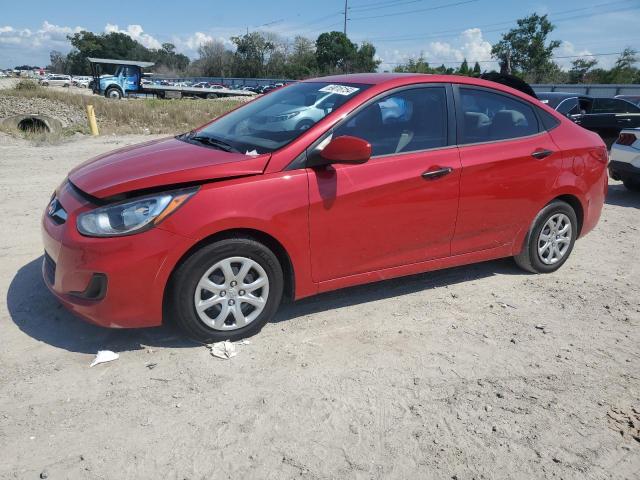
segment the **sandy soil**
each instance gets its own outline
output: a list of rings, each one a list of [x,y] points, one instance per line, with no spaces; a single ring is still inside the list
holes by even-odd
[[[0,309],[0,478],[156,478],[177,479],[254,478],[277,479],[487,478],[640,479],[640,431],[640,198],[613,181],[599,228],[577,243],[571,259],[558,273],[546,276],[523,275],[508,259],[375,284],[324,295],[288,306],[230,361],[215,359],[204,346],[193,344],[169,328],[114,332],[87,325],[61,309],[40,280],[41,253],[39,217],[52,191],[72,166],[100,152],[150,137],[79,138],[58,146],[38,147],[0,136],[0,194],[4,214],[0,245],[0,293],[7,301]],[[98,348],[120,352],[119,361],[88,368]]]

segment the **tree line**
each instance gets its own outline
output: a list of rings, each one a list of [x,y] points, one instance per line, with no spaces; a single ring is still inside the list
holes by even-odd
[[[56,51],[51,52],[49,69],[54,72],[80,75],[89,73],[88,57],[137,60],[155,62],[156,73],[180,76],[269,78],[282,78],[299,79],[336,73],[376,72],[381,62],[377,59],[375,46],[368,42],[354,43],[343,32],[323,32],[314,40],[301,35],[290,39],[271,32],[250,32],[230,38],[230,43],[215,40],[202,44],[198,50],[198,58],[192,60],[184,54],[177,53],[175,45],[166,42],[158,49],[150,49],[123,33],[115,32],[99,34],[84,31],[68,36],[73,50],[65,55]],[[562,69],[554,60],[561,41],[549,39],[555,28],[546,15],[534,14],[518,20],[516,27],[503,34],[500,40],[492,46],[491,57],[498,62],[501,72],[518,76],[530,83],[640,83],[640,70],[636,66],[639,61],[637,51],[629,47],[620,53],[613,67],[608,69],[600,68],[595,57],[574,58],[569,69]],[[457,67],[431,66],[423,54],[396,66],[393,71],[400,72],[453,74],[475,76],[485,73],[477,61],[472,68],[466,59]]]
[[[71,52],[65,55],[57,51],[51,51],[49,69],[54,72],[79,75],[91,73],[87,57],[136,60],[155,62],[155,71],[162,74],[212,77],[285,78],[298,79],[318,75],[355,72],[375,72],[381,62],[375,58],[376,50],[370,42],[354,43],[342,32],[326,32],[319,35],[315,41],[300,35],[291,40],[270,32],[252,32],[242,35],[231,37],[229,46],[218,40],[203,43],[198,50],[198,58],[192,61],[186,56],[175,51],[175,45],[165,42],[160,49],[148,49],[124,33],[115,32],[100,34],[83,31],[67,36],[73,48]]]

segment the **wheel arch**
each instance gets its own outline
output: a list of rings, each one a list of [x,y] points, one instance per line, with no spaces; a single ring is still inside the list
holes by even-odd
[[[124,97],[124,92],[120,85],[116,84],[118,83],[113,83],[108,85],[107,85],[104,90],[104,95],[107,96],[107,92],[111,89],[115,89],[119,90],[122,96]]]
[[[578,221],[578,233],[576,238],[580,236],[584,222],[584,208],[580,199],[576,196],[572,194],[565,194],[559,195],[552,199],[549,203],[556,200],[563,201],[571,206],[575,213]]]
[[[220,231],[203,238],[190,247],[179,259],[173,267],[165,286],[163,294],[163,310],[165,310],[164,304],[167,297],[167,293],[170,289],[172,285],[173,274],[178,268],[191,254],[204,246],[220,240],[235,238],[246,238],[251,239],[263,244],[275,254],[283,270],[284,281],[283,300],[288,301],[292,301],[295,297],[295,273],[292,261],[289,254],[281,242],[271,235],[263,231],[249,228],[234,228]]]

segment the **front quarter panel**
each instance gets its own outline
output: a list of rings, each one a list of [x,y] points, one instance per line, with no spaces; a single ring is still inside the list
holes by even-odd
[[[299,298],[317,293],[317,287],[311,279],[309,249],[308,216],[308,178],[305,170],[297,170],[248,177],[204,184],[195,196],[173,215],[168,218],[158,227],[189,238],[184,248],[174,254],[166,263],[161,275],[167,279],[179,261],[192,247],[216,234],[232,230],[255,230],[271,236],[281,244],[289,256],[295,273],[295,297]]]

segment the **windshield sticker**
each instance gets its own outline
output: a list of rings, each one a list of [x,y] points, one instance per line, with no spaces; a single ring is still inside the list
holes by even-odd
[[[339,94],[337,95],[348,96],[360,90],[359,88],[343,85],[330,84],[318,90],[321,92]]]
[[[250,151],[247,150],[245,154],[245,155],[250,156],[258,156],[259,154],[255,148],[254,150]]]

